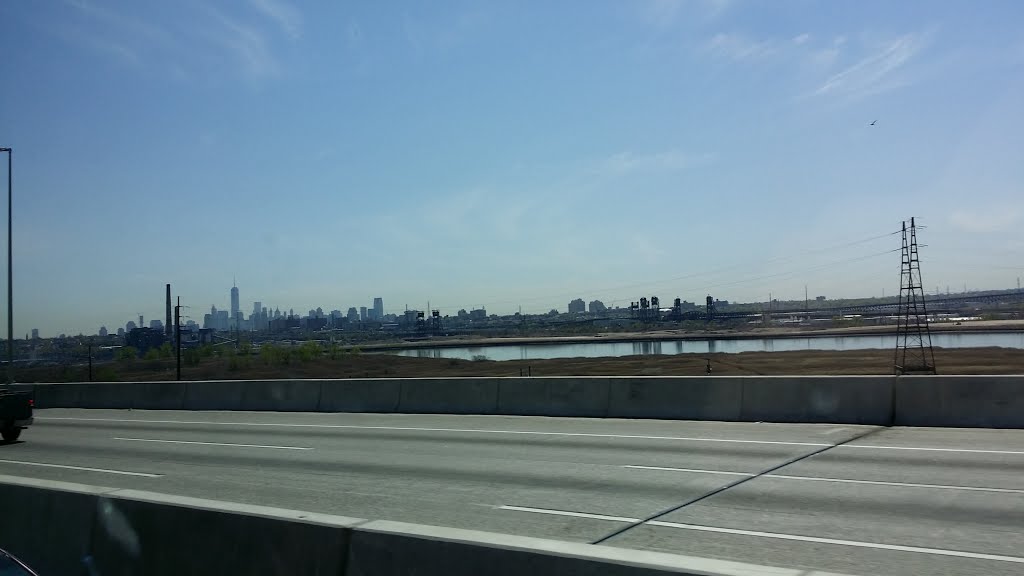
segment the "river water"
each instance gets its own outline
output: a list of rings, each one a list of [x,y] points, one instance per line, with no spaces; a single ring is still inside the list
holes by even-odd
[[[612,342],[572,343],[561,344],[539,343],[500,345],[400,349],[387,351],[401,356],[416,357],[469,359],[484,357],[490,360],[516,360],[585,357],[615,357],[633,355],[670,355],[686,353],[703,354],[707,353],[772,352],[810,350],[894,349],[896,345],[896,335],[872,336],[822,336],[775,338],[724,339]],[[932,334],[932,346],[947,348],[999,347],[1024,349],[1024,332],[1000,333],[980,333],[976,332],[950,333],[943,332]]]

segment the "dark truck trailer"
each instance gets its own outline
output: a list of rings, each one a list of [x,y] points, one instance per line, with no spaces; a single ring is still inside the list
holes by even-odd
[[[18,439],[22,430],[33,423],[33,402],[31,393],[4,388],[0,388],[0,434],[4,441],[12,442]]]

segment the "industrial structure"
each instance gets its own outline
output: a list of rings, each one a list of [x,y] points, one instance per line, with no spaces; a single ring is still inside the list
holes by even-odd
[[[899,375],[916,373],[935,374],[936,370],[920,267],[915,219],[911,217],[909,231],[906,220],[902,224],[902,247],[901,280],[897,316],[897,341],[894,364],[895,373]]]

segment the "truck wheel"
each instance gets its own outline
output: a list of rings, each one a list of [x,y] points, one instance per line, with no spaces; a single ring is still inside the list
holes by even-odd
[[[4,441],[8,442],[12,442],[16,441],[19,437],[21,433],[22,429],[20,428],[15,428],[4,428],[0,433]]]

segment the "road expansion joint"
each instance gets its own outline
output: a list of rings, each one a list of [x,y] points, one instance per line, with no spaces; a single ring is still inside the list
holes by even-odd
[[[658,520],[672,513],[746,483],[773,473],[783,468],[818,455],[838,447],[846,445],[866,438],[890,427],[878,427],[852,437],[836,444],[824,446],[802,455],[790,459],[757,473],[745,476],[716,489],[660,511],[619,528],[606,535],[594,540],[591,544],[601,544],[615,537],[644,524]]]

